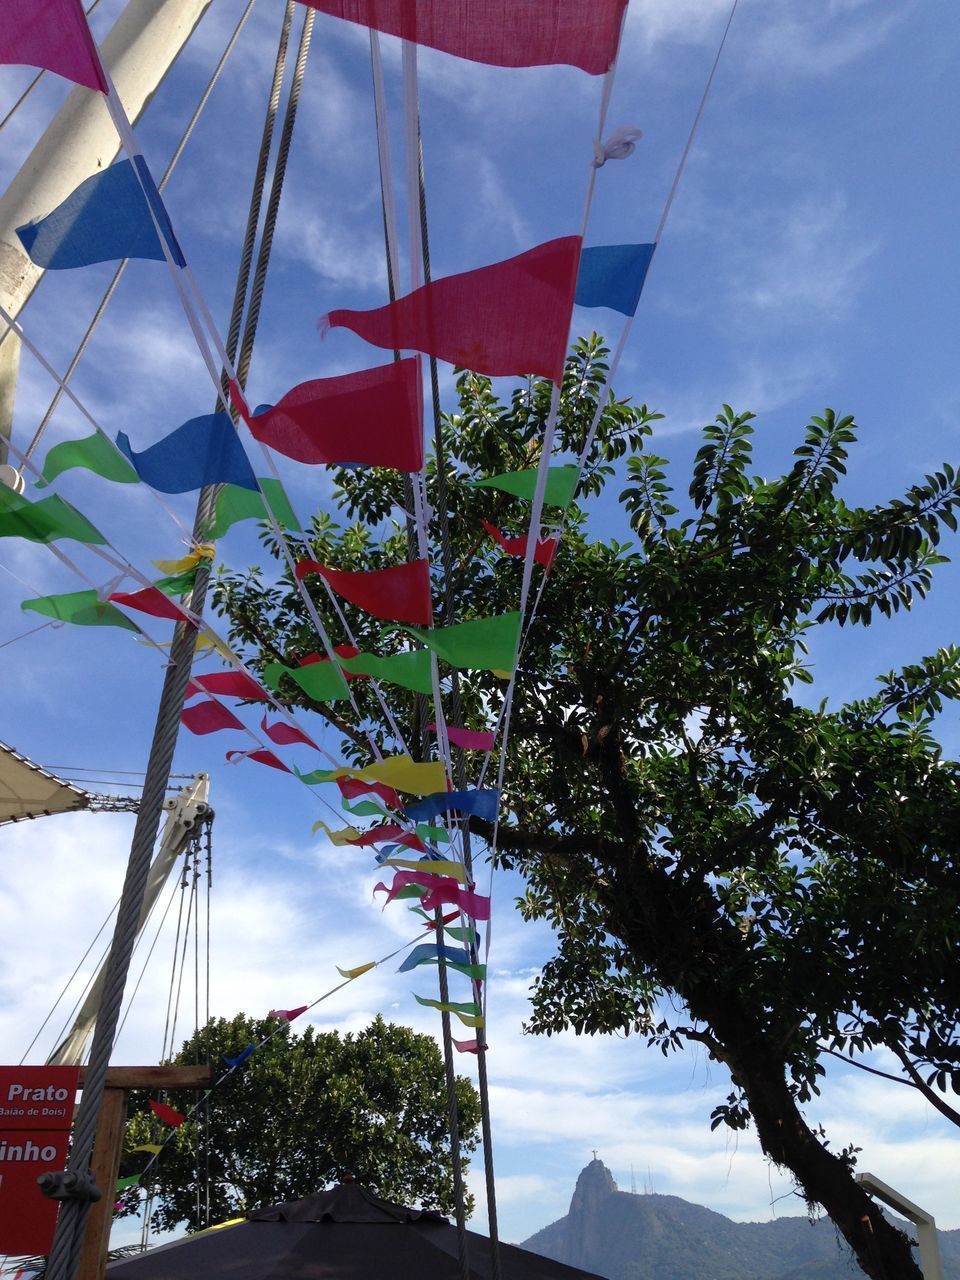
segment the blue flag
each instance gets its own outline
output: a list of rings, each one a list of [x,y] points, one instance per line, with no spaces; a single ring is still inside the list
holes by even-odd
[[[635,314],[656,244],[593,246],[582,250],[575,294],[575,304],[586,307],[606,307],[628,316]]]
[[[224,412],[202,416],[189,420],[166,437],[139,453],[134,452],[125,433],[117,433],[117,446],[128,459],[141,479],[157,491],[170,494],[189,492],[212,484],[227,483],[258,491],[257,481],[229,415]]]
[[[414,947],[399,967],[397,972],[407,972],[422,964],[437,962],[440,955],[449,964],[467,965],[471,963],[471,956],[464,948],[456,948],[444,945],[439,947],[436,943],[424,943]]]
[[[418,822],[430,820],[442,813],[450,811],[474,815],[489,822],[496,821],[500,792],[494,787],[477,790],[455,791],[436,793],[426,797],[418,803],[405,807],[404,814]]]
[[[33,262],[46,269],[63,269],[128,258],[164,260],[164,250],[153,219],[161,227],[174,261],[182,267],[185,263],[160,195],[142,158],[138,155],[136,171],[131,160],[122,160],[88,178],[62,203],[45,217],[17,228],[17,235]]]

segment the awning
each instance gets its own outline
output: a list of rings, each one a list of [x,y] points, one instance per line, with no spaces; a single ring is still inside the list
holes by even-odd
[[[35,764],[7,745],[0,743],[0,825],[24,819],[85,809],[89,806],[91,798],[85,791],[56,777]]]

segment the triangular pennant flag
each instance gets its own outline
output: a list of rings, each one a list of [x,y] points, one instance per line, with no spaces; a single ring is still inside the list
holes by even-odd
[[[341,807],[354,816],[364,817],[369,816],[376,816],[383,817],[385,812],[382,806],[372,801],[362,800],[353,805],[349,804],[346,800],[342,800]]]
[[[312,826],[311,830],[313,834],[322,829],[331,843],[338,848],[351,844],[355,839],[360,837],[360,832],[357,828],[350,826],[337,830],[333,830],[322,820],[317,820]]]
[[[356,675],[364,675],[417,692],[429,695],[433,690],[430,657],[426,649],[419,649],[383,656],[368,654],[361,654],[354,658],[343,660],[341,664],[346,672]]]
[[[520,613],[515,611],[497,617],[483,618],[430,630],[404,625],[398,628],[415,637],[449,664],[460,669],[506,671],[512,670],[516,660],[520,631]]]
[[[96,626],[113,626],[137,632],[139,628],[116,607],[100,598],[94,589],[55,595],[28,600],[21,603],[21,609],[37,612],[42,615],[77,625]]]
[[[252,677],[243,672],[231,670],[192,676],[188,697],[202,691],[222,696],[238,697],[252,701],[269,701],[269,696]]]
[[[415,804],[406,806],[404,811],[406,816],[416,821],[425,821],[446,812],[454,812],[474,815],[490,823],[496,820],[500,794],[497,788],[484,788],[486,789],[442,792],[426,797]]]
[[[533,501],[539,475],[535,468],[520,471],[493,476],[477,481],[464,481],[475,488],[493,488],[528,501]],[[546,505],[566,507],[573,498],[579,479],[579,468],[574,466],[549,467],[544,500]]]
[[[371,970],[376,967],[377,961],[366,963],[351,969],[345,969],[337,966],[338,972],[345,978],[351,980]]]
[[[586,307],[606,307],[628,316],[635,314],[656,244],[630,244],[589,247],[582,250],[575,294],[575,304]]]
[[[182,596],[192,590],[195,585],[196,575],[196,569],[192,569],[187,572],[174,575],[156,580],[153,585],[156,589],[170,596]]]
[[[125,433],[118,433],[117,444],[142,479],[157,491],[165,493],[185,493],[218,483],[231,483],[256,491],[257,482],[229,414],[216,412],[189,420],[167,436],[141,452],[134,452]]]
[[[471,1040],[461,1041],[451,1037],[451,1041],[458,1052],[465,1053],[478,1053],[478,1041],[475,1039]]]
[[[139,483],[139,476],[119,452],[111,440],[102,432],[97,429],[92,435],[79,440],[67,440],[53,446],[47,453],[42,470],[42,478],[35,482],[35,488],[43,488],[65,471],[76,468],[84,468],[116,483]]]
[[[166,1104],[150,1100],[148,1105],[156,1117],[164,1123],[172,1127],[178,1127],[185,1122],[186,1116]]]
[[[333,590],[351,603],[380,619],[430,625],[432,618],[431,593],[428,561],[421,560],[377,570],[360,572],[329,569],[312,560],[304,560],[296,565],[296,575],[301,581],[307,574],[317,573],[324,578]]]
[[[109,599],[113,602],[158,618],[176,621],[190,621],[189,616],[184,608],[176,603],[156,586],[152,585],[132,593],[120,592],[111,593]]]
[[[419,795],[429,794],[444,787],[446,782],[445,765],[441,762],[416,762],[406,753],[382,759],[384,760],[359,770],[345,769],[337,771],[338,776],[358,778],[364,781],[381,782],[397,790]]]
[[[274,1009],[269,1011],[269,1016],[277,1018],[285,1022],[290,1022],[308,1010],[309,1006],[301,1006],[291,1009]]]
[[[163,1144],[142,1144],[133,1148],[133,1152],[148,1152],[155,1155],[160,1153],[163,1149]]]
[[[515,557],[525,557],[529,540],[528,536],[509,537],[504,535],[497,527],[482,519],[482,526],[506,553]],[[534,555],[534,560],[548,569],[551,567],[557,548],[558,540],[554,538],[538,539]]]
[[[447,830],[443,828],[426,824],[417,824],[416,828],[416,832],[422,839],[431,841],[449,843],[450,841],[450,836]]]
[[[407,972],[423,964],[438,963],[441,958],[449,964],[466,965],[471,964],[471,957],[465,949],[445,946],[439,946],[435,943],[423,943],[416,946],[411,950],[396,972]]]
[[[139,1183],[140,1179],[140,1175],[131,1175],[118,1180],[116,1184],[116,1193],[118,1194]]]
[[[100,532],[75,509],[56,493],[33,503],[0,483],[0,537],[18,536],[37,543],[49,543],[63,538],[93,545],[106,545],[107,541]]]
[[[494,745],[495,735],[492,731],[474,731],[447,725],[446,731],[449,741],[465,750],[491,751]],[[437,733],[437,725],[428,723],[427,728],[429,732]]]
[[[297,743],[301,743],[318,749],[316,743],[302,730],[283,721],[276,722],[272,725],[268,725],[267,716],[265,713],[261,725],[261,729],[276,745],[289,745]]]
[[[351,799],[364,794],[375,794],[390,808],[399,809],[401,805],[400,798],[396,790],[381,783],[346,777],[338,777],[336,783],[344,799]]]
[[[392,349],[414,349],[489,376],[539,374],[559,384],[562,380],[580,245],[578,235],[553,240],[503,262],[434,281],[385,306],[371,311],[335,310],[325,319],[330,327],[346,327],[376,346]]]
[[[258,478],[257,483],[261,492],[234,484],[225,484],[216,497],[212,521],[203,528],[203,536],[215,540],[219,539],[236,523],[250,519],[263,520],[268,519],[265,500],[281,527],[299,532],[301,528],[281,482],[271,478]]]
[[[183,709],[180,722],[191,732],[198,735],[204,735],[226,729],[244,730],[244,725],[233,713],[219,703],[206,698],[203,702]]]
[[[463,888],[453,881],[439,878],[435,885],[429,887],[422,900],[423,909],[429,911],[444,905],[455,905],[465,914],[476,920],[484,921],[490,919],[490,898],[471,890]]]
[[[623,13],[628,0],[522,0],[389,0],[305,0],[314,9],[472,61],[504,67],[524,67],[561,64],[574,66],[596,76],[609,70],[617,51]]]
[[[230,763],[236,763],[243,759],[249,759],[255,762],[260,763],[284,772],[290,773],[291,771],[273,752],[264,749],[249,751],[243,751],[235,750],[227,752],[225,758]]]
[[[181,267],[185,264],[160,196],[141,156],[137,158],[136,168],[131,160],[121,160],[89,177],[55,209],[44,217],[17,228],[16,233],[32,261],[45,269],[65,269],[127,258],[165,260],[164,250],[154,222],[159,222],[174,261]]]
[[[290,668],[278,663],[269,663],[264,670],[263,678],[269,688],[277,690],[283,677],[290,677],[314,702],[332,702],[350,698],[346,681],[338,665],[328,661],[324,661],[295,668]]]
[[[443,1002],[435,999],[422,997],[414,993],[414,997],[419,1004],[442,1011],[453,1013],[462,1022],[469,1027],[480,1028],[484,1026],[484,1020],[478,1005],[474,1002],[465,1002],[459,1003],[447,1001]]]
[[[230,1068],[235,1068],[247,1060],[258,1046],[252,1043],[246,1046],[237,1057],[232,1057],[224,1056],[223,1060]]]
[[[465,868],[462,863],[449,860],[438,859],[416,860],[391,856],[384,859],[381,865],[409,870],[426,871],[433,875],[442,875],[456,879],[463,884],[465,880]]]
[[[293,388],[276,404],[245,418],[254,438],[289,457],[308,464],[357,464],[387,467],[409,472],[420,470],[423,465],[423,428],[422,381],[419,361],[412,357],[383,366],[332,378],[311,380]]]
[[[0,63],[11,65],[26,65],[50,71],[78,84],[106,94],[109,90],[95,45],[80,0],[4,0],[3,17],[0,27]]]

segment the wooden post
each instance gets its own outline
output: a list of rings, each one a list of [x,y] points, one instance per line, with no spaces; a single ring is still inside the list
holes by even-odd
[[[205,1089],[213,1083],[213,1069],[206,1066],[108,1067],[102,1107],[99,1114],[91,1166],[97,1185],[103,1193],[101,1200],[91,1205],[79,1261],[77,1280],[104,1280],[126,1119],[127,1091],[134,1088],[157,1089]],[[86,1069],[81,1067],[79,1086],[84,1086]]]

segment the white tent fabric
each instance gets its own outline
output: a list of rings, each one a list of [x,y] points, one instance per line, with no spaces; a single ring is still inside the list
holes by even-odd
[[[88,808],[91,798],[85,791],[61,780],[39,767],[7,745],[0,743],[0,824],[47,815],[67,812]]]

